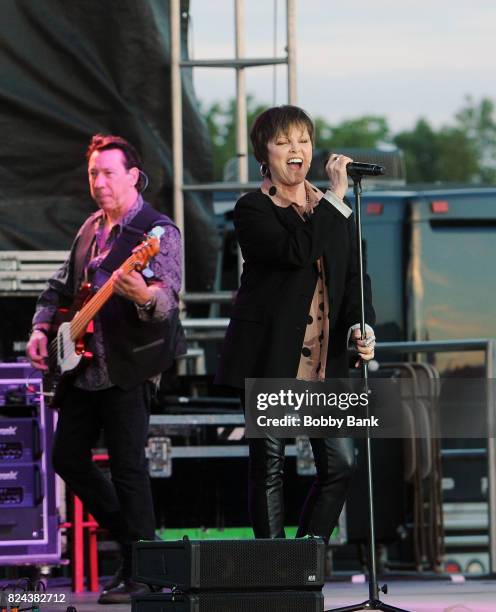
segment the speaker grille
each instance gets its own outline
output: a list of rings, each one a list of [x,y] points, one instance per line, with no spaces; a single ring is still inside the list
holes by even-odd
[[[228,592],[240,590],[291,590],[320,589],[324,583],[325,545],[322,539],[314,539],[281,539],[193,541],[189,540],[169,542],[138,542],[133,545],[133,575],[135,580],[153,585],[176,587],[182,591],[222,590]]]
[[[220,594],[205,595],[198,598],[198,612],[316,612],[320,612],[323,608],[323,596],[320,594],[290,592],[270,594],[264,593],[252,593],[248,595],[236,594],[229,598],[224,597]]]
[[[324,599],[322,593],[309,591],[305,592],[278,592],[266,593],[262,592],[240,593],[209,593],[185,594],[181,601],[172,601],[171,595],[156,594],[133,597],[132,612],[322,612],[324,605]]]
[[[324,583],[323,564],[319,564],[319,547],[323,549],[322,541],[312,540],[248,540],[244,541],[208,541],[200,543],[199,588],[231,588],[235,585],[241,589],[261,585],[268,588],[302,586],[320,586]]]

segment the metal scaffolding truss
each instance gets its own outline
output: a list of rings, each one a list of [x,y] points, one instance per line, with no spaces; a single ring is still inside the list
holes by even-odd
[[[235,57],[231,59],[182,60],[180,43],[181,21],[180,0],[170,0],[171,10],[171,89],[173,173],[173,202],[174,220],[184,236],[184,190],[193,190],[212,191],[227,188],[218,183],[196,185],[185,185],[183,181],[183,152],[181,74],[182,68],[231,68],[235,70],[236,78],[236,155],[238,162],[238,182],[229,184],[230,189],[242,192],[252,187],[248,182],[248,138],[246,121],[247,113],[247,99],[245,79],[245,72],[247,68],[282,64],[286,64],[288,68],[287,91],[289,104],[296,104],[296,64],[295,35],[295,0],[286,0],[287,40],[286,48],[287,54],[283,57],[249,58],[245,57],[245,39],[244,0],[234,0],[235,16]],[[183,291],[185,286],[185,278],[183,274]]]

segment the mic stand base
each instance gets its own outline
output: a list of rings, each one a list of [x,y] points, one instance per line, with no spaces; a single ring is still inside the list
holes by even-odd
[[[351,612],[365,610],[380,610],[388,612],[408,612],[406,610],[392,606],[379,600],[368,600],[362,603],[344,607],[332,609],[332,612]],[[330,610],[326,612],[331,612]]]

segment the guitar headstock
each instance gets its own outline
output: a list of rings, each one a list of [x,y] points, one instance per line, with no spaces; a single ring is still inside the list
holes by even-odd
[[[133,265],[134,269],[140,271],[147,266],[150,260],[156,255],[157,255],[160,249],[160,239],[165,231],[163,227],[157,226],[148,234],[145,240],[134,248],[132,252]]]

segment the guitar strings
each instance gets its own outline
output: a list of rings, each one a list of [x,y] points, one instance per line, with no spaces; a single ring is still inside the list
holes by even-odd
[[[84,335],[84,332],[90,322],[103,305],[113,295],[113,283],[112,278],[109,278],[96,295],[78,312],[70,323],[70,328],[69,341],[66,336],[62,336],[63,344],[63,353],[66,354],[73,350],[73,344]],[[53,360],[56,356],[60,354],[58,343],[59,339],[59,334],[50,342],[49,349],[49,359]],[[139,261],[135,260],[133,256],[123,264],[122,268],[126,273],[135,268]]]
[[[63,343],[63,354],[65,355],[74,350],[74,343],[83,336],[86,329],[89,323],[105,303],[113,295],[113,282],[111,276],[99,290],[82,308],[74,317],[70,323],[70,328],[69,341],[67,341],[66,336],[62,337]],[[143,254],[154,255],[153,250],[158,246],[147,239],[143,244],[136,248],[132,255],[122,264],[121,269],[126,273],[146,264],[146,258],[140,258]],[[59,340],[58,332],[54,339],[50,342],[48,352],[49,360],[53,363],[57,364],[57,358],[60,353],[58,344]],[[153,240],[158,242],[156,236]]]

